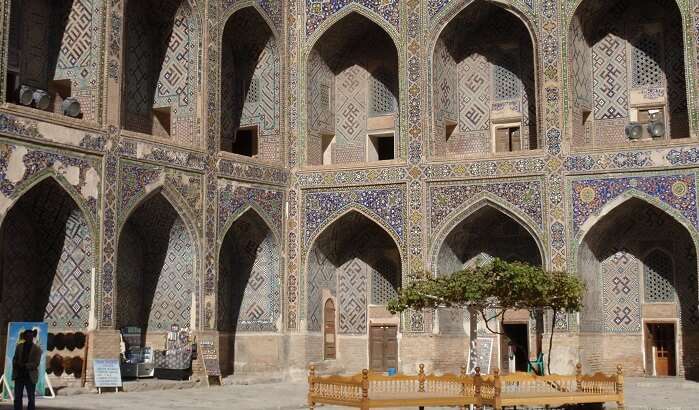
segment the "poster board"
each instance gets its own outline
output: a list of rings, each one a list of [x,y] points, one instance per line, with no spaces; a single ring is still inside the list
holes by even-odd
[[[120,361],[117,359],[94,359],[93,361],[94,379],[95,387],[100,388],[117,388],[122,387],[122,381],[120,369]]]
[[[476,341],[472,342],[470,355],[471,359],[471,368],[469,369],[469,373],[475,373],[475,367],[480,367],[481,371],[481,374],[489,374],[490,372],[491,361],[494,338],[478,337]]]
[[[13,367],[12,365],[16,347],[19,343],[24,343],[21,338],[21,334],[26,330],[32,329],[36,330],[37,335],[33,342],[42,349],[42,355],[38,370],[39,377],[36,387],[37,396],[44,396],[47,387],[46,382],[46,358],[48,335],[48,324],[44,322],[10,322],[8,325],[4,372],[5,384],[10,389],[14,389],[13,372]],[[3,399],[9,399],[9,392],[3,388]]]
[[[221,372],[219,363],[218,356],[215,345],[213,341],[200,341],[200,348],[198,353],[201,357],[204,368],[205,373],[207,377],[207,381],[212,377],[216,378],[221,384]]]

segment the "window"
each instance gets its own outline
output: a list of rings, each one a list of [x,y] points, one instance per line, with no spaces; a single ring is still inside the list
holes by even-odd
[[[253,77],[250,82],[247,92],[246,101],[248,103],[259,103],[259,78]]]
[[[331,98],[329,85],[325,83],[321,83],[323,84],[320,84],[320,105],[322,109],[328,111],[331,109],[330,104]]]
[[[395,158],[394,153],[394,134],[373,135],[369,135],[369,142],[367,145],[367,161],[380,161],[391,160]]]
[[[248,128],[242,128],[237,131],[235,139],[232,144],[232,153],[250,157],[255,157],[258,153],[258,146],[257,127],[250,127]]]
[[[674,279],[673,264],[671,258],[666,254],[659,250],[655,250],[646,257],[644,273],[645,291],[645,303],[674,302]]]
[[[518,126],[495,128],[495,152],[512,152],[521,150],[521,128]]]
[[[395,113],[395,99],[385,80],[380,76],[372,76],[371,87],[371,115],[378,116]]]

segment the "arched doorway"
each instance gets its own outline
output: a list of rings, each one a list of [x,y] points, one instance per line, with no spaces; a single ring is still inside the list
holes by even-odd
[[[397,159],[400,151],[399,134],[399,72],[398,53],[394,41],[380,26],[361,14],[353,12],[339,20],[318,39],[308,56],[307,65],[307,91],[306,95],[307,115],[307,165],[347,164]]]
[[[529,263],[536,266],[541,266],[543,261],[540,243],[532,234],[527,225],[502,211],[496,206],[486,204],[467,215],[451,229],[437,249],[436,258],[433,262],[434,275],[444,275],[467,268],[485,264],[497,258],[512,262],[516,261]],[[527,371],[527,360],[534,358],[542,349],[543,324],[541,318],[531,318],[529,311],[520,311],[508,312],[499,324],[496,319],[489,322],[489,327],[502,334],[493,334],[486,328],[483,318],[471,313],[454,309],[446,310],[442,309],[437,312],[437,323],[440,334],[455,336],[461,335],[467,340],[463,343],[471,346],[471,353],[464,349],[460,356],[455,356],[453,360],[465,361],[465,354],[470,354],[469,362],[480,365],[484,369],[498,367],[507,372],[511,369],[522,371]]]
[[[436,42],[432,57],[432,86],[433,132],[431,144],[432,155],[437,156],[473,155],[538,149],[542,146],[537,130],[537,104],[535,58],[535,49],[531,34],[524,22],[514,13],[493,2],[478,0],[463,9],[445,27]]]
[[[118,329],[129,326],[139,327],[145,335],[143,343],[156,347],[163,345],[162,334],[173,325],[192,328],[194,323],[192,310],[194,290],[195,245],[193,236],[182,218],[162,192],[157,192],[146,199],[135,209],[124,223],[119,236],[117,267],[117,304],[116,321]]]
[[[254,7],[247,7],[235,12],[227,21],[223,32],[221,56],[221,140],[220,147],[222,151],[272,161],[281,161],[284,144],[280,135],[281,107],[280,84],[281,72],[279,52],[276,38],[266,21]]]
[[[280,345],[270,342],[269,332],[276,332],[280,329],[281,311],[281,302],[280,247],[275,235],[258,213],[251,209],[239,217],[231,226],[225,236],[219,252],[219,265],[218,328],[221,340],[220,344],[222,369],[225,373],[271,371],[280,369]],[[268,351],[261,351],[258,346],[263,342]]]
[[[581,339],[580,346],[583,363],[595,370],[611,371],[619,363],[623,363],[626,370],[633,374],[660,375],[682,375],[695,379],[699,374],[699,364],[695,359],[698,353],[699,319],[697,285],[697,264],[695,244],[687,229],[664,211],[642,200],[633,198],[610,210],[586,232],[578,252],[578,272],[587,285],[584,306],[580,316]]]
[[[350,211],[327,227],[315,240],[307,257],[307,316],[308,330],[322,335],[324,324],[324,301],[331,297],[337,301],[336,348],[336,366],[357,371],[369,364],[372,369],[383,371],[390,367],[398,367],[397,347],[398,318],[388,314],[385,308],[387,301],[396,295],[401,282],[401,255],[395,241],[383,228],[360,212]],[[324,353],[320,350],[311,355],[322,361]],[[380,334],[381,340],[372,340],[371,334]]]
[[[572,142],[573,147],[601,147],[629,143],[624,131],[628,122],[651,123],[650,115],[657,112],[666,129],[665,135],[655,137],[645,132],[641,139],[664,141],[690,137],[686,89],[683,22],[676,0],[584,0],[579,4],[570,24],[568,38],[570,49],[568,65],[571,104]]]
[[[50,331],[83,331],[87,328],[91,306],[91,278],[94,261],[94,241],[90,226],[83,212],[67,192],[52,178],[46,178],[33,187],[19,199],[5,216],[0,233],[0,279],[1,283],[0,316],[0,331],[4,336],[9,321],[47,321]]]

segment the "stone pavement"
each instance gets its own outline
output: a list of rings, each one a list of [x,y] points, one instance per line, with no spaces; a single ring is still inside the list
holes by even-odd
[[[270,384],[236,385],[209,388],[203,387],[180,390],[139,391],[123,393],[85,394],[70,396],[60,396],[55,399],[41,399],[38,403],[38,409],[70,410],[119,410],[123,409],[134,410],[174,410],[207,409],[216,410],[221,409],[232,410],[293,410],[306,408],[305,404],[306,384],[302,382],[287,382]],[[699,409],[699,383],[680,381],[672,379],[657,380],[633,378],[627,378],[626,391],[627,409]],[[318,409],[334,410],[340,408],[332,406],[323,406]],[[0,404],[0,410],[11,409],[10,404]]]

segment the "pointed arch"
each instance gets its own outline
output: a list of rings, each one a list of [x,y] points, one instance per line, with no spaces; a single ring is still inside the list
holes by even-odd
[[[277,41],[281,37],[279,31],[269,16],[256,0],[243,0],[238,2],[224,12],[221,18],[221,22],[220,27],[225,28],[221,31],[219,41],[222,43],[223,35],[226,26],[234,15],[244,9],[249,8],[254,9],[265,22]],[[219,53],[222,48],[222,44],[219,43]]]
[[[120,304],[115,316],[118,325],[132,325],[127,321],[135,321],[146,330],[151,331],[165,329],[167,319],[185,326],[199,322],[198,314],[201,285],[200,270],[200,236],[179,193],[161,183],[142,197],[126,210],[117,228],[116,299],[130,302]],[[163,295],[164,289],[170,288],[170,294]],[[136,226],[130,221],[135,218],[139,218]],[[151,206],[160,206],[160,210],[153,210]],[[133,276],[136,271],[142,271],[140,275]],[[153,316],[153,310],[162,310]]]
[[[401,253],[401,260],[403,260],[403,252],[402,248],[403,242],[392,229],[387,228],[383,222],[381,217],[371,210],[358,204],[350,204],[337,211],[330,217],[325,220],[313,233],[307,240],[303,242],[305,244],[304,249],[311,249],[314,243],[322,234],[336,222],[345,216],[353,212],[356,212],[375,224],[388,234],[393,240],[396,247]]]
[[[320,26],[305,42],[300,71],[305,86],[301,91],[302,104],[300,112],[302,131],[301,161],[303,165],[320,166],[329,164],[392,160],[404,157],[407,152],[407,138],[404,138],[407,110],[405,90],[401,85],[406,69],[406,63],[399,33],[374,12],[357,3],[351,3],[325,21]],[[353,100],[357,113],[352,116],[341,114],[339,106]],[[370,118],[383,118],[381,129],[372,128]],[[372,47],[366,47],[368,38],[372,40]],[[381,140],[385,145],[380,148]]]
[[[486,208],[491,208],[511,219],[526,230],[534,241],[538,249],[540,261],[545,268],[548,265],[547,248],[541,238],[541,231],[530,217],[498,197],[489,193],[483,193],[478,198],[462,205],[453,213],[451,217],[441,223],[439,227],[433,236],[436,239],[432,242],[429,253],[429,258],[431,271],[436,273],[440,250],[444,244],[448,235],[458,226],[464,223],[478,212]]]
[[[629,201],[636,200],[642,201],[666,214],[678,223],[683,226],[694,240],[695,245],[699,247],[699,239],[696,230],[691,221],[677,211],[669,207],[663,202],[657,198],[646,193],[635,189],[630,189],[607,203],[596,212],[595,215],[587,219],[579,228],[574,240],[573,247],[573,255],[577,254],[576,250],[584,241],[590,230],[609,214]],[[575,266],[575,259],[572,259],[572,266]]]
[[[400,54],[401,46],[401,37],[397,30],[386,23],[386,22],[379,14],[362,5],[354,2],[344,7],[342,10],[334,14],[323,22],[306,41],[306,52],[303,60],[308,60],[308,55],[315,46],[318,41],[329,29],[349,15],[355,13],[371,21],[383,30],[391,39],[395,48]]]
[[[58,329],[80,329],[88,326],[93,301],[91,297],[92,271],[97,265],[99,235],[91,223],[90,215],[81,205],[79,194],[75,193],[65,179],[50,172],[45,172],[16,191],[16,200],[9,209],[0,226],[0,302],[0,322],[5,323],[12,321],[47,321],[50,327]]]
[[[367,309],[371,299],[376,295],[381,296],[385,293],[395,292],[406,279],[402,250],[396,240],[387,229],[369,214],[357,207],[350,207],[334,218],[309,244],[308,248],[303,253],[302,263],[305,268],[303,308],[309,330],[320,331],[322,317],[322,294],[329,292],[337,297],[339,311],[348,313],[340,315],[339,334],[364,334],[366,330],[368,316]],[[350,313],[350,306],[356,306],[356,313]]]
[[[220,256],[221,248],[226,237],[229,234],[230,230],[235,223],[249,213],[253,213],[263,221],[266,227],[273,236],[274,240],[277,244],[282,244],[280,232],[273,228],[274,226],[268,214],[255,203],[248,203],[233,214],[224,224],[219,234],[216,257],[218,261]]]
[[[614,116],[601,115],[599,118],[595,118],[596,104],[605,102],[604,94],[598,99],[592,95],[595,79],[591,69],[587,74],[580,73],[582,67],[590,65],[594,58],[590,54],[596,44],[588,44],[586,31],[581,19],[585,6],[591,4],[594,0],[573,0],[562,16],[563,31],[561,37],[561,48],[569,51],[567,58],[563,59],[562,73],[563,83],[565,141],[572,147],[587,147],[618,144],[618,141],[606,141],[598,137],[598,132],[604,137],[611,132],[595,131],[595,121],[630,118],[631,112],[625,112],[624,107],[629,110],[648,103],[631,102],[631,96],[627,96],[622,112],[613,104],[601,106],[601,111],[611,110]],[[655,50],[651,54],[659,53],[661,62],[656,62],[661,68],[664,79],[662,86],[655,84],[651,88],[654,94],[664,94],[665,122],[670,122],[667,132],[671,139],[695,138],[699,124],[696,117],[690,114],[696,110],[696,72],[694,38],[694,20],[691,8],[684,0],[668,0],[667,7],[659,7],[666,11],[674,7],[679,16],[672,23],[666,24],[659,30],[661,40],[666,40],[671,34],[674,41],[667,45],[660,44],[661,50]],[[620,42],[622,49],[635,48],[631,42],[632,38],[641,34],[643,29],[637,28],[628,32],[617,33],[618,37],[615,41]],[[682,55],[682,72],[672,76],[673,71],[666,68],[677,63],[669,61],[670,47],[675,52],[679,49]],[[620,82],[630,95],[631,81],[627,79],[625,84],[620,79],[612,86],[619,87]],[[614,60],[602,61],[602,65],[619,64],[615,60],[620,57],[612,55]],[[623,2],[619,0],[601,2],[607,5]],[[667,14],[660,19],[656,16],[655,24],[667,18]],[[615,68],[629,71],[630,77],[632,69],[628,67]],[[677,41],[682,41],[682,47],[675,48]],[[615,53],[615,50],[606,50],[599,55],[606,53]],[[593,31],[599,26],[608,24],[593,24]],[[643,15],[642,19],[651,22],[647,15]],[[677,29],[679,34],[671,33],[671,29]],[[624,129],[615,126],[614,132]],[[612,95],[609,99],[616,99],[619,95]],[[658,100],[657,95],[647,101]],[[638,4],[636,9],[643,9],[642,4]],[[621,55],[634,53],[626,50]],[[609,28],[608,34],[614,32],[614,28]],[[678,120],[672,121],[673,113]],[[680,87],[682,98],[677,91]],[[684,124],[679,128],[675,124]],[[656,43],[653,48],[659,48]]]
[[[56,183],[68,194],[75,204],[82,212],[88,223],[90,228],[91,234],[94,238],[98,238],[98,227],[93,213],[90,209],[84,198],[66,178],[61,174],[57,172],[52,168],[47,168],[32,177],[31,179],[23,181],[16,186],[12,194],[12,199],[8,206],[0,214],[0,228],[5,218],[22,197],[47,179],[51,179]]]
[[[482,154],[497,152],[494,133],[495,127],[489,119],[494,112],[489,103],[474,106],[480,113],[477,119],[464,121],[461,117],[458,98],[450,94],[468,93],[471,102],[485,98],[496,87],[495,78],[482,72],[469,91],[462,89],[460,77],[470,74],[460,64],[470,58],[468,66],[487,64],[500,69],[497,78],[501,78],[504,73],[517,79],[520,95],[505,101],[505,105],[515,102],[520,105],[519,121],[510,121],[511,114],[498,119],[499,128],[517,125],[522,137],[507,143],[522,149],[542,150],[545,146],[543,115],[539,102],[543,100],[544,78],[540,69],[541,59],[538,31],[529,16],[508,2],[497,0],[464,0],[451,7],[446,7],[436,18],[427,40],[428,83],[427,104],[429,116],[427,137],[428,155],[437,157]],[[509,51],[482,49],[473,49],[470,55],[463,54],[461,59],[456,58],[454,48],[446,47],[441,41],[453,28],[465,14],[484,7],[503,11],[499,18],[514,17],[513,23],[520,23],[529,40],[526,44],[520,40],[507,39],[507,43],[520,41],[516,49],[508,44]],[[466,138],[461,134],[479,136],[478,146],[466,152],[463,148],[450,149],[447,142],[454,134],[459,138]],[[452,89],[443,92],[437,82],[446,82]],[[483,18],[476,20],[477,24],[484,24]],[[468,127],[458,125],[473,121]],[[518,31],[511,35],[518,39]],[[456,146],[462,146],[463,142],[457,142]],[[479,40],[470,40],[476,44]],[[457,47],[465,48],[463,44]],[[479,38],[477,34],[472,38]]]

